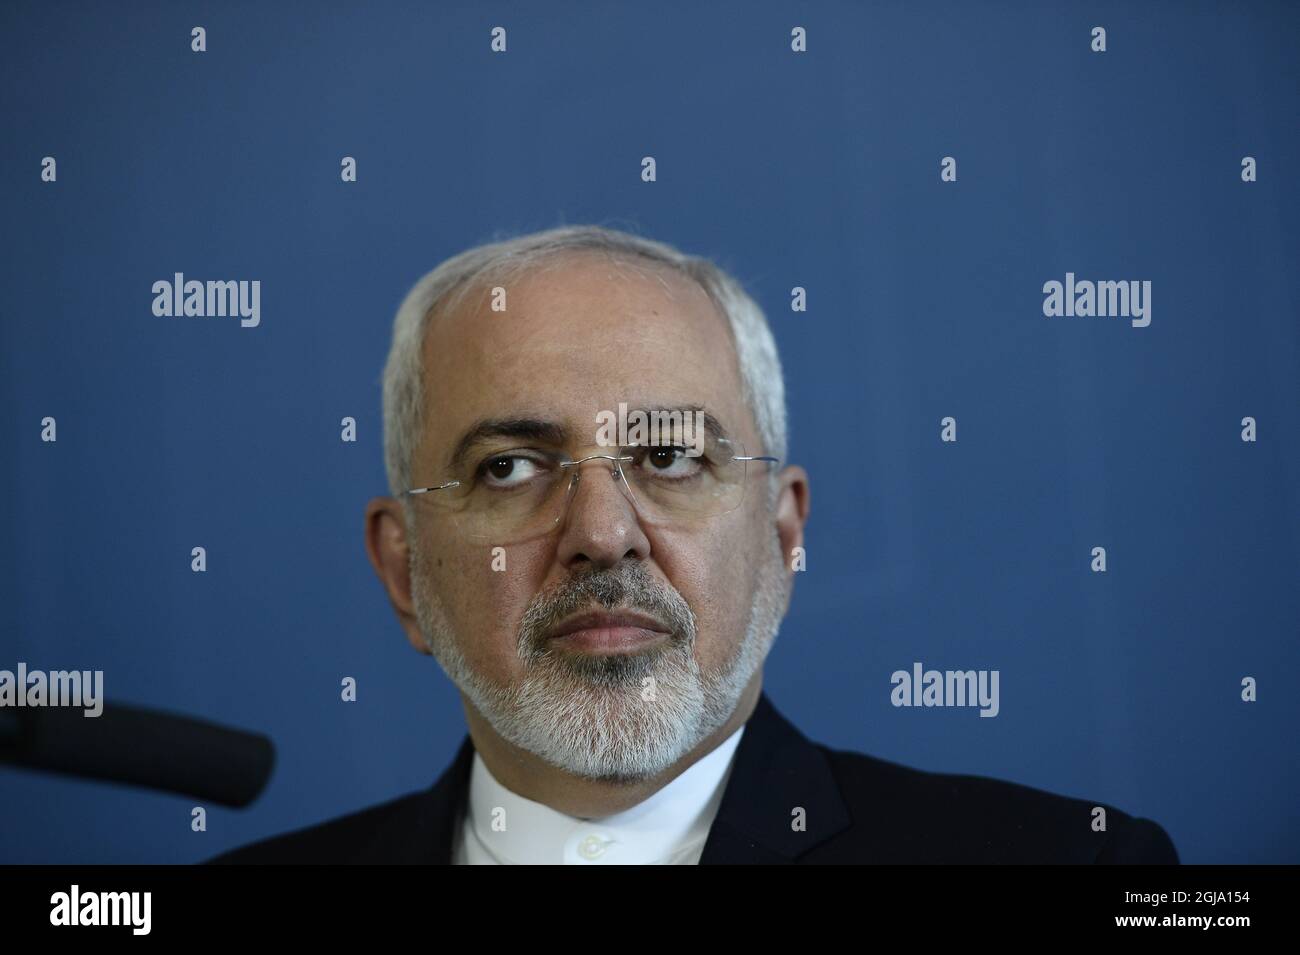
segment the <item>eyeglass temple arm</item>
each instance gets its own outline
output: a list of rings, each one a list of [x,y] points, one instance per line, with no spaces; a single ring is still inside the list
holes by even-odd
[[[585,457],[579,461],[565,462],[560,462],[561,467],[572,467],[593,459],[605,459],[615,461],[628,461],[633,460],[633,456],[618,456],[598,454]],[[410,489],[405,492],[408,496],[460,486],[461,481],[452,481],[436,486]]]
[[[459,481],[454,481],[436,486],[410,489],[406,491],[407,495],[423,494],[424,493],[458,486],[462,483]]]
[[[742,461],[763,461],[775,463],[779,462],[780,458],[769,456],[733,456],[733,460]]]

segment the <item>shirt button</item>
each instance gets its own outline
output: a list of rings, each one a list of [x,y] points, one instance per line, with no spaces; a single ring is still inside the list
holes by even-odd
[[[609,840],[604,839],[598,835],[592,834],[583,839],[578,847],[578,852],[584,859],[591,860],[599,859],[604,853],[609,844]]]

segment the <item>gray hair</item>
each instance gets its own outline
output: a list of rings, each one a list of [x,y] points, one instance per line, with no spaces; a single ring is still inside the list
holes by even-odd
[[[545,259],[565,253],[591,251],[630,265],[639,260],[667,267],[697,282],[727,319],[736,350],[745,397],[765,448],[745,451],[786,459],[787,427],[783,377],[775,342],[763,311],[737,280],[708,260],[685,254],[667,244],[597,225],[576,225],[561,227],[475,247],[455,255],[421,278],[406,296],[395,317],[392,343],[383,374],[384,453],[391,495],[407,501],[403,492],[411,487],[411,463],[423,426],[422,350],[429,318],[436,310],[451,311],[459,305],[470,290],[536,266]]]

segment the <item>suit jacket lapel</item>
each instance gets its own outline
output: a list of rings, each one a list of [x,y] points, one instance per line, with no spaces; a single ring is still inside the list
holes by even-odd
[[[851,818],[825,755],[778,712],[764,692],[745,726],[724,792],[723,799],[707,840],[699,864],[783,864],[791,862],[851,824]],[[804,828],[795,827],[800,818]]]

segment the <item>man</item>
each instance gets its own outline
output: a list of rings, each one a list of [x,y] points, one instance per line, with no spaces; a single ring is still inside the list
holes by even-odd
[[[219,862],[622,863],[1031,862],[1177,862],[1174,847],[1160,826],[1107,807],[1105,831],[1094,829],[1094,804],[983,778],[928,773],[811,743],[780,714],[762,691],[762,666],[790,601],[795,555],[809,511],[808,477],[798,466],[786,466],[785,403],[780,364],[766,318],[736,282],[714,266],[659,243],[598,227],[566,227],[477,248],[450,259],[419,282],[399,309],[384,379],[385,451],[392,496],[369,503],[366,549],[412,646],[435,657],[461,694],[469,732],[450,767],[430,790],[224,854]]]

